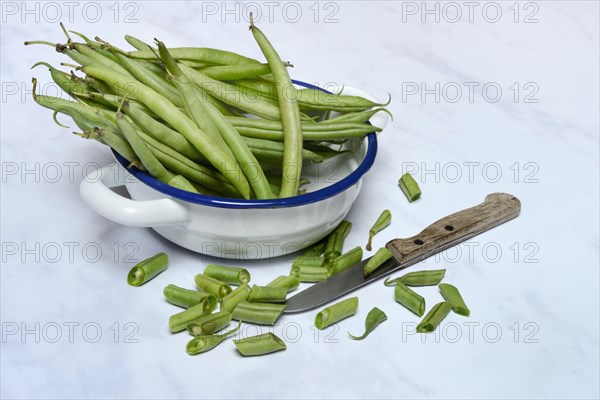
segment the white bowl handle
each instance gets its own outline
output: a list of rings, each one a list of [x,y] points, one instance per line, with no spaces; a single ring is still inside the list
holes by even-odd
[[[114,192],[109,188],[123,185],[125,177],[117,163],[112,163],[88,174],[80,184],[80,195],[88,206],[102,216],[123,225],[138,227],[150,227],[183,223],[189,220],[188,212],[185,207],[170,199],[162,199],[146,201],[138,201],[127,198]]]
[[[360,89],[345,85],[339,89],[344,95],[359,96],[363,97],[367,99],[379,103],[383,103],[372,95]],[[382,111],[381,111],[373,115],[369,121],[374,126],[384,129],[390,121],[390,115]]]

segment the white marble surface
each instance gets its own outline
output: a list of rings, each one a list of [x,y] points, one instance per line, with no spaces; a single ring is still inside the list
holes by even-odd
[[[22,2],[2,2],[2,145],[1,392],[2,398],[574,398],[599,398],[598,69],[598,2],[589,1],[520,3],[517,23],[512,2],[497,2],[503,14],[496,23],[486,21],[494,18],[494,4],[477,3],[470,23],[467,6],[460,2],[463,18],[452,24],[456,9],[439,2],[426,4],[443,10],[438,24],[430,14],[421,22],[422,3],[385,1],[320,3],[298,2],[303,14],[296,24],[282,18],[283,3],[274,8],[273,23],[260,22],[284,58],[295,62],[294,77],[315,83],[334,82],[356,86],[380,96],[392,92],[395,120],[380,137],[380,154],[349,217],[355,225],[346,246],[364,245],[367,229],[384,207],[393,210],[393,225],[375,238],[376,247],[395,237],[411,236],[439,217],[480,202],[488,192],[503,191],[517,195],[524,205],[520,218],[470,241],[472,256],[466,245],[420,264],[417,268],[448,268],[446,281],[459,286],[472,310],[471,319],[449,315],[438,337],[407,334],[418,320],[393,301],[392,291],[378,282],[357,292],[361,302],[358,315],[316,338],[311,328],[314,312],[284,317],[275,334],[287,327],[288,350],[271,356],[242,359],[229,342],[206,354],[192,358],[185,353],[186,334],[169,334],[166,319],[177,309],[163,301],[160,289],[169,282],[189,287],[208,260],[169,244],[149,230],[119,226],[89,211],[79,198],[78,187],[86,163],[107,164],[111,159],[105,148],[79,140],[51,122],[51,113],[36,106],[29,95],[31,75],[49,82],[45,69],[28,70],[39,59],[55,63],[63,59],[48,47],[23,47],[22,42],[30,39],[63,40],[53,9],[40,2],[31,14],[24,13]],[[158,37],[171,45],[204,45],[226,48],[257,57],[261,55],[246,27],[234,14],[207,16],[201,2],[121,2],[117,19],[111,2],[100,2],[102,14],[96,23],[93,6],[78,3],[73,13],[60,1],[62,19],[72,29],[121,44],[126,32],[148,40]],[[129,288],[124,279],[132,263],[127,254],[140,258],[164,249],[173,258],[170,270],[141,288]],[[390,317],[365,342],[353,342],[346,337],[346,331],[359,332],[370,307],[380,306]],[[418,202],[409,205],[395,185],[403,170],[415,167],[424,195]],[[287,260],[246,263],[256,283],[264,283],[289,269]],[[415,85],[433,89],[437,81],[448,91],[439,98],[410,94]],[[491,82],[502,89],[501,99],[494,103],[482,97],[481,87]],[[430,306],[442,298],[433,287],[421,290]],[[451,103],[456,85],[463,88],[462,99]],[[324,17],[335,10],[336,23],[323,23]],[[471,102],[465,81],[477,85]],[[133,11],[138,22],[123,23],[125,16]],[[295,327],[301,329],[301,338],[294,344]],[[523,23],[532,12],[537,22]],[[98,326],[103,335],[93,344]],[[515,103],[515,81],[520,89]],[[316,24],[314,8],[321,10]]]

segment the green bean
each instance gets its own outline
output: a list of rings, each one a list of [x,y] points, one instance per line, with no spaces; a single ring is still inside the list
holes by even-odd
[[[167,269],[168,265],[168,255],[162,252],[142,261],[134,266],[129,273],[127,279],[129,285],[134,286],[139,286],[149,281],[159,274]]]
[[[365,125],[364,127],[341,130],[317,131],[307,131],[303,132],[304,140],[309,141],[326,141],[353,138],[361,138],[377,130],[369,125]],[[242,136],[275,141],[284,141],[284,136],[282,132],[258,128],[240,126],[235,128]]]
[[[152,153],[141,138],[140,138],[132,124],[122,113],[117,112],[117,124],[120,130],[123,134],[148,172],[157,179],[167,184],[174,175],[168,171]]]
[[[376,271],[381,265],[393,257],[393,253],[385,247],[382,247],[369,259],[365,265],[363,273],[365,277]]]
[[[376,307],[374,307],[368,314],[366,318],[365,325],[365,332],[360,336],[354,336],[348,332],[349,337],[354,340],[362,340],[366,338],[376,327],[387,319],[387,315],[383,311]]]
[[[220,65],[241,64],[259,63],[259,61],[232,52],[210,48],[196,48],[183,47],[179,48],[170,48],[168,49],[174,59],[179,60],[197,61],[200,62]],[[129,56],[136,59],[155,60],[156,56],[154,52],[151,49],[139,51],[129,52]]]
[[[290,275],[298,278],[300,282],[319,282],[326,279],[328,272],[327,268],[323,267],[313,266],[293,265],[290,272]]]
[[[96,60],[69,48],[68,45],[57,43],[53,43],[45,41],[24,41],[25,46],[37,44],[47,45],[55,48],[57,52],[65,54],[73,60],[78,63],[82,65],[87,65],[92,64],[96,62]]]
[[[237,349],[244,357],[249,356],[258,356],[272,353],[286,349],[286,345],[281,339],[271,332],[233,341]]]
[[[196,284],[198,288],[214,295],[220,300],[222,299],[232,291],[231,287],[226,283],[203,274],[197,274],[194,279]]]
[[[275,279],[266,285],[268,287],[285,288],[288,293],[298,288],[299,286],[299,279],[294,276],[288,275],[286,276],[280,276]]]
[[[325,308],[318,313],[315,318],[315,327],[320,330],[322,330],[338,322],[355,314],[358,307],[358,297],[354,297],[344,300]]]
[[[132,99],[123,99],[123,97],[115,94],[110,93],[89,91],[85,93],[75,93],[75,95],[85,97],[88,99],[87,104],[100,104],[108,106],[111,110],[104,110],[107,112],[116,112],[120,105],[122,109],[127,109],[130,105],[154,118],[158,118],[154,113],[142,104]],[[102,82],[92,77],[88,76],[84,79],[91,82]]]
[[[207,307],[212,307],[213,311],[216,307],[217,303],[217,299],[214,295],[204,292],[182,288],[175,285],[169,284],[163,289],[163,293],[166,299],[172,304],[186,308],[188,308],[201,303],[204,301],[207,303]]]
[[[192,181],[206,186],[211,189],[230,196],[239,197],[239,192],[230,184],[226,181],[224,177],[216,172],[194,162],[188,159],[171,149],[158,143],[140,130],[139,134],[147,143],[151,151],[165,166]]]
[[[274,325],[285,309],[285,304],[265,303],[242,301],[237,305],[233,311],[233,319],[250,323],[265,325]]]
[[[417,326],[416,331],[419,333],[430,333],[434,331],[439,325],[444,318],[448,315],[451,310],[451,305],[447,302],[442,302],[435,305],[427,314],[423,319]]]
[[[209,196],[218,197],[227,197],[222,193],[218,191],[209,188],[198,183],[192,181],[191,183],[195,188],[198,193]]]
[[[320,122],[320,124],[325,124],[332,125],[342,123],[365,123],[371,119],[374,115],[381,111],[386,113],[393,119],[392,113],[385,108],[375,108],[370,110],[359,112],[352,112],[346,113],[330,119],[326,119]]]
[[[184,177],[180,175],[176,175],[167,181],[168,185],[169,185],[178,189],[186,191],[193,193],[199,193],[193,185]]]
[[[232,318],[231,313],[222,311],[211,314],[204,315],[193,321],[187,325],[187,329],[190,334],[191,335],[196,337],[210,335],[215,333],[223,329],[229,324]]]
[[[129,117],[146,132],[155,139],[175,150],[190,159],[196,161],[206,159],[201,154],[184,136],[161,123],[150,116],[137,104],[127,104],[127,102],[122,106]]]
[[[91,90],[91,87],[87,84],[85,82],[73,80],[70,75],[53,67],[49,64],[45,62],[41,61],[34,64],[31,68],[32,69],[40,65],[43,65],[47,67],[53,80],[62,90],[68,94],[73,96],[73,93],[84,93]]]
[[[453,311],[457,314],[468,317],[470,315],[470,311],[463,299],[460,293],[456,287],[449,284],[443,283],[438,285],[444,299],[451,305]]]
[[[130,144],[120,136],[109,129],[101,128],[94,128],[93,130],[85,133],[81,136],[87,139],[92,138],[96,138],[113,149],[131,163],[129,164],[141,170],[145,171],[145,169],[137,157]],[[70,115],[75,119],[77,114],[75,112]]]
[[[220,81],[212,79],[198,71],[184,65],[178,64],[186,76],[197,86],[202,90],[226,104],[240,109],[244,111],[264,118],[273,119],[279,119],[281,116],[280,111],[277,106],[262,99],[249,99],[236,87]]]
[[[222,342],[228,337],[240,330],[241,324],[241,320],[234,329],[219,335],[214,335],[202,336],[196,337],[189,342],[186,346],[186,350],[188,354],[193,355],[199,354],[208,351],[212,349],[218,345]]]
[[[247,298],[247,302],[254,302],[277,303],[284,302],[286,298],[287,294],[287,289],[283,287],[274,287],[253,285],[250,293]]]
[[[224,80],[230,81],[235,80],[255,77],[268,74],[271,72],[268,64],[252,63],[248,64],[226,65],[217,65],[200,68],[200,72],[211,78],[223,81]]]
[[[234,157],[232,150],[228,147],[216,125],[214,124],[212,119],[208,117],[207,112],[208,105],[199,98],[198,91],[191,84],[186,76],[180,75],[182,76],[176,76],[172,79],[179,91],[180,96],[183,98],[186,112],[199,128],[215,141],[227,155],[231,157]]]
[[[33,84],[32,94],[34,99],[40,106],[54,110],[65,110],[70,109],[75,110],[88,120],[92,121],[96,124],[101,124],[105,122],[100,117],[100,115],[107,117],[107,115],[103,112],[106,110],[95,110],[84,104],[56,97],[40,95],[36,94],[37,79],[33,78],[32,80]],[[116,123],[113,112],[112,119],[109,115],[110,126],[116,128]]]
[[[278,97],[282,123],[285,149],[284,148],[283,170],[284,172],[281,190],[278,197],[282,198],[296,196],[298,191],[300,175],[302,168],[302,161],[303,137],[301,123],[300,113],[297,101],[286,96],[286,91],[291,89],[293,93],[295,90],[286,67],[281,62],[281,58],[261,30],[256,27],[253,22],[252,14],[250,14],[251,25],[250,28],[256,41],[264,55],[267,61],[275,80]]]
[[[179,95],[183,100],[183,104],[187,113],[197,126],[219,144],[225,152],[233,157],[233,154],[223,139],[219,130],[212,119],[208,115],[208,106],[204,100],[207,96],[197,90],[192,84],[189,79],[182,71],[168,51],[164,43],[156,40],[160,57],[162,61],[166,66],[169,73],[173,75],[171,79],[179,91]],[[199,98],[201,94],[203,99]]]
[[[87,57],[92,60],[96,63],[104,67],[109,68],[116,73],[122,74],[132,78],[133,76],[129,71],[118,63],[98,52],[93,49],[88,45],[79,43],[73,43],[69,46],[79,53]],[[80,61],[74,60],[78,62]]]
[[[357,264],[362,260],[363,252],[361,247],[358,246],[344,254],[336,258],[331,262],[327,266],[327,275],[328,277],[339,273]]]
[[[387,103],[376,103],[360,96],[352,96],[337,94],[331,94],[318,89],[301,89],[293,92],[293,97],[300,107],[305,110],[333,111],[346,112],[361,112],[379,106],[387,106],[391,100],[391,96]],[[239,86],[250,90],[271,101],[279,99],[281,95],[277,87],[277,83],[273,84],[266,82],[248,80],[235,83]]]
[[[246,300],[251,290],[248,284],[243,284],[224,297],[221,302],[220,311],[226,311],[232,313],[238,304],[243,301]]]
[[[150,45],[139,39],[130,35],[125,35],[124,37],[127,42],[128,43],[137,50],[148,50],[153,48]]]
[[[108,69],[98,66],[82,66],[83,72],[103,80],[116,86],[124,88],[129,94],[144,104],[189,140],[210,162],[216,168],[234,185],[244,198],[250,198],[250,189],[247,181],[241,172],[240,167],[235,160],[223,152],[216,143],[203,132],[197,128],[193,121],[180,111],[165,98],[143,84],[137,83],[134,88],[125,86],[131,81],[126,76],[120,75]]]
[[[405,285],[401,282],[397,282],[395,286],[395,301],[399,303],[420,317],[424,314],[425,310],[425,299],[421,296]]]
[[[278,161],[283,159],[284,155],[284,144],[277,142],[268,140],[244,137],[242,139],[256,157],[262,160],[273,161]],[[302,158],[315,163],[319,163],[323,161],[323,157],[310,150],[302,149]]]
[[[420,198],[421,194],[421,191],[417,183],[414,179],[409,173],[405,173],[400,179],[398,183],[401,189],[409,201],[412,202]]]
[[[234,154],[251,186],[254,193],[258,199],[265,199],[272,198],[273,194],[265,175],[254,153],[254,149],[250,148],[244,139],[239,134],[236,130],[219,112],[211,103],[206,103],[207,113],[217,127],[226,143]]]
[[[433,270],[419,271],[408,273],[398,278],[391,280],[388,277],[384,282],[384,286],[391,286],[395,285],[398,281],[408,286],[431,286],[438,285],[444,277],[446,269],[442,269],[440,270]]]
[[[321,90],[313,89],[302,89],[297,91],[299,105],[304,109],[326,111],[357,112],[364,111],[374,107],[387,106],[390,101],[386,103],[377,103],[359,96],[352,96],[327,93]]]
[[[338,257],[342,254],[343,247],[345,239],[350,232],[352,227],[352,223],[344,219],[335,229],[328,238],[326,247],[324,253],[326,263],[328,263],[332,260]]]
[[[174,333],[179,332],[185,330],[190,323],[205,315],[210,314],[213,310],[212,304],[206,299],[199,303],[190,307],[182,312],[172,315],[169,319],[169,325],[170,331]]]
[[[117,58],[119,63],[139,81],[166,98],[176,106],[179,107],[184,107],[184,101],[176,89],[147,68],[139,64],[138,60],[131,59],[116,51],[114,53]]]
[[[366,247],[367,251],[371,251],[372,249],[371,245],[372,239],[376,234],[391,224],[391,212],[386,209],[380,215],[375,223],[372,227],[369,232],[369,238]]]
[[[353,129],[368,129],[370,132],[375,131],[381,131],[381,129],[364,123],[347,122],[331,123],[326,124],[323,122],[316,123],[302,122],[302,128],[303,132],[320,132]],[[262,129],[265,130],[281,132],[283,128],[281,122],[278,121],[243,117],[226,117],[237,129],[241,127]]]
[[[217,265],[218,264],[208,264],[204,270],[204,275],[214,278],[226,283],[236,285],[242,285],[247,283],[250,281],[251,277],[249,273],[246,269],[234,267]]]

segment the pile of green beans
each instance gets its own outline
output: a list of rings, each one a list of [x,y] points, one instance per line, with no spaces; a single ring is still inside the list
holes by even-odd
[[[47,67],[53,80],[73,101],[36,93],[36,81],[34,77],[33,97],[38,104],[55,112],[54,119],[61,126],[56,117],[57,112],[70,116],[81,131],[75,133],[80,137],[94,140],[112,148],[130,163],[164,183],[188,191],[218,197],[267,199],[277,197],[290,197],[302,194],[302,165],[317,163],[345,152],[332,147],[333,143],[351,139],[361,140],[366,134],[381,131],[367,122],[378,111],[388,112],[384,106],[361,97],[329,94],[313,89],[297,89],[292,83],[288,70],[291,65],[282,61],[278,53],[262,31],[251,22],[252,34],[266,61],[261,61],[228,51],[204,47],[169,48],[157,39],[152,45],[128,35],[124,39],[137,50],[125,51],[97,37],[93,40],[72,30],[83,42],[74,41],[67,30],[60,24],[67,39],[65,44],[31,40],[26,45],[40,44],[51,46],[77,64],[62,63],[75,69],[68,74],[43,61],[33,65]],[[342,114],[330,119],[326,118],[332,110]]]

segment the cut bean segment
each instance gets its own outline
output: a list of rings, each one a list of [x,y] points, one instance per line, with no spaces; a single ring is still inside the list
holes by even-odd
[[[219,312],[202,316],[188,324],[187,327],[188,332],[193,336],[204,336],[213,334],[225,328],[230,322],[232,318],[232,313],[221,311]]]
[[[174,333],[185,330],[190,323],[205,315],[210,314],[213,310],[212,306],[207,300],[203,300],[202,302],[191,307],[186,310],[176,314],[172,315],[169,319],[169,325],[170,331]]]
[[[227,295],[222,299],[221,304],[220,311],[226,311],[232,313],[238,304],[243,301],[246,300],[251,290],[248,284],[245,284],[240,286]]]
[[[307,267],[324,267],[325,265],[325,258],[323,257],[317,257],[309,255],[307,256],[300,256],[295,259],[292,266]]]
[[[408,273],[398,278],[393,279],[387,278],[384,282],[384,286],[394,286],[397,282],[401,282],[408,286],[434,286],[439,284],[443,278],[445,274],[445,268],[440,270],[433,270],[419,271]]]
[[[358,297],[353,297],[332,305],[320,311],[315,318],[315,327],[320,330],[324,329],[338,322],[355,314],[358,308]]]
[[[421,322],[417,326],[416,331],[419,333],[430,333],[435,331],[435,330],[446,316],[448,315],[452,308],[449,302],[442,302],[435,305],[427,314]]]
[[[212,294],[216,296],[219,300],[222,299],[229,294],[232,290],[230,286],[226,283],[203,274],[197,274],[194,279],[196,284],[198,288],[204,291]]]
[[[350,232],[352,227],[352,223],[346,220],[343,220],[328,237],[326,247],[324,251],[325,261],[327,263],[332,260],[338,257],[342,254],[343,247],[345,239]]]
[[[382,265],[393,257],[393,253],[385,247],[382,247],[369,259],[365,265],[363,273],[365,277],[366,277],[374,272]]]
[[[166,299],[172,304],[186,308],[189,308],[204,301],[213,309],[217,307],[217,299],[213,294],[183,288],[170,284],[163,289],[163,293]]]
[[[127,278],[128,284],[132,286],[139,286],[147,282],[168,268],[168,255],[162,252],[142,261],[133,267],[130,271]]]
[[[439,284],[439,288],[444,298],[451,306],[453,311],[457,314],[468,317],[470,315],[470,311],[463,299],[460,293],[456,287],[449,284],[443,283]]]
[[[395,301],[399,303],[420,317],[424,314],[425,310],[425,299],[421,296],[405,285],[398,281],[395,286]]]
[[[250,280],[250,273],[246,269],[234,267],[218,265],[216,264],[208,264],[204,270],[204,275],[208,276],[226,283],[236,285],[240,285],[248,283]]]
[[[253,285],[250,293],[247,298],[247,301],[252,302],[279,303],[285,301],[287,294],[287,289],[283,287],[274,287]]]
[[[255,324],[266,325],[274,325],[275,323],[280,317],[285,309],[285,304],[265,303],[242,301],[235,308],[233,312],[233,319]]]
[[[291,267],[290,275],[296,277],[301,282],[306,282],[310,283],[319,282],[325,280],[328,276],[328,271],[326,267],[312,266],[295,265]]]
[[[374,307],[368,314],[366,318],[365,325],[365,332],[360,336],[355,336],[349,333],[348,334],[349,337],[354,340],[362,340],[366,338],[376,327],[387,319],[387,315],[383,311],[376,307]]]
[[[398,183],[401,189],[409,201],[412,202],[420,198],[421,194],[421,191],[417,183],[414,179],[409,173],[405,173],[400,179]]]
[[[285,276],[280,276],[275,279],[271,282],[265,286],[269,287],[285,288],[288,293],[298,288],[299,286],[299,281],[298,277],[290,275]]]
[[[219,335],[215,335],[201,336],[193,338],[186,346],[186,350],[188,354],[193,355],[199,354],[208,351],[212,349],[218,345],[222,342],[228,337],[236,333],[240,329],[241,325],[241,320],[234,329]]]
[[[344,254],[336,258],[334,261],[327,265],[327,275],[328,277],[339,273],[357,264],[362,260],[363,254],[362,247],[358,246]]]
[[[391,214],[390,210],[384,210],[370,230],[369,233],[369,238],[366,246],[366,250],[370,251],[372,250],[371,243],[374,236],[379,232],[391,224]]]
[[[238,351],[244,356],[256,356],[268,354],[287,349],[286,348],[286,344],[272,332],[267,333],[233,341]]]

